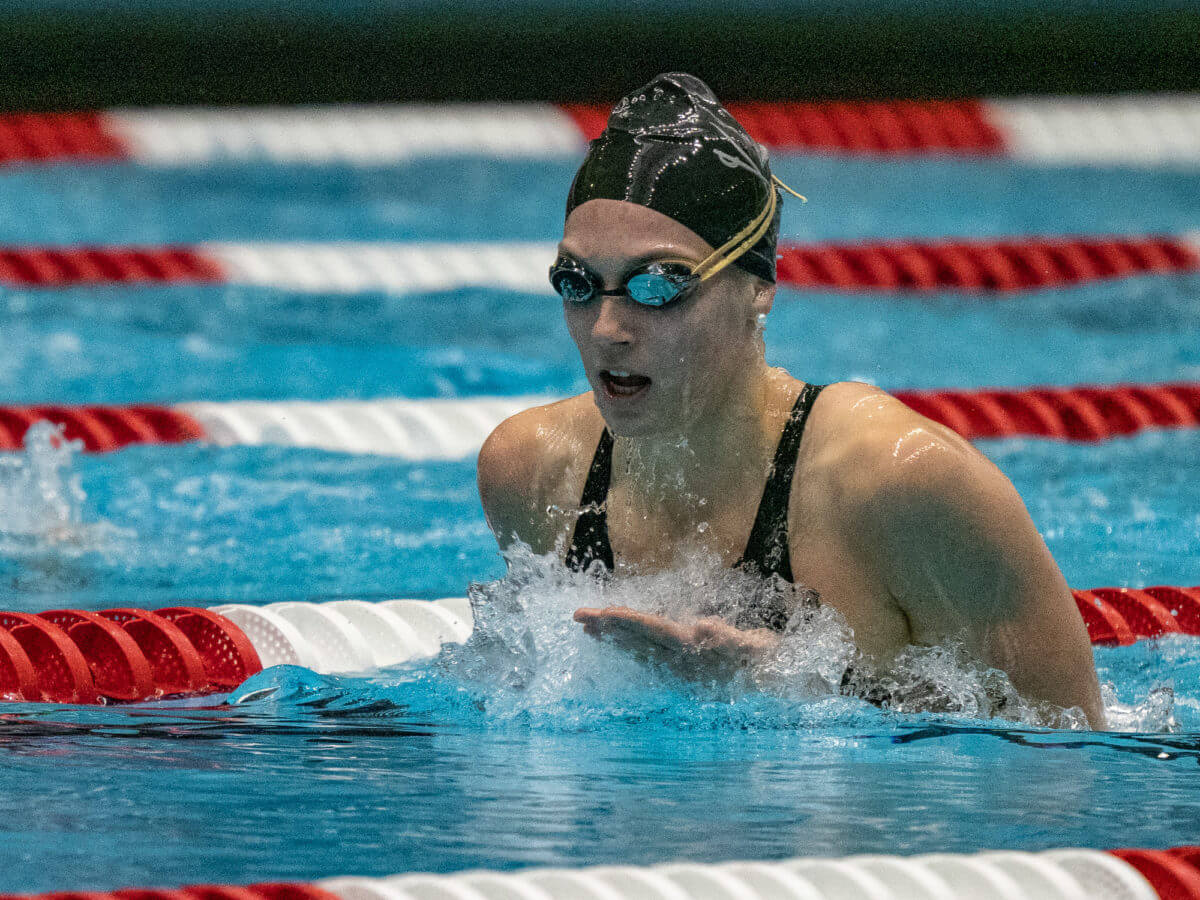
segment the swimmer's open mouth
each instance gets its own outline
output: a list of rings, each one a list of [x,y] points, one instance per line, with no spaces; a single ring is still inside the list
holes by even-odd
[[[651,379],[645,376],[633,374],[623,370],[601,370],[600,376],[606,395],[611,398],[627,398],[635,396],[648,388],[651,383]]]

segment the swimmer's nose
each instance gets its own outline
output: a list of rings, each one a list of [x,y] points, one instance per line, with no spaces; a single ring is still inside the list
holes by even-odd
[[[593,339],[602,344],[620,344],[631,343],[633,335],[630,329],[628,302],[623,297],[604,296],[599,299],[599,310],[592,328]]]

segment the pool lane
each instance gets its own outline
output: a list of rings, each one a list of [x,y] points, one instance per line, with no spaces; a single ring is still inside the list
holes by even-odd
[[[520,161],[464,157],[421,160],[375,168],[273,164],[231,164],[182,169],[146,167],[124,163],[81,165],[21,165],[0,170],[0,244],[152,244],[222,241],[378,240],[427,241],[553,240],[560,233],[566,193],[576,168],[572,160]],[[1023,234],[1177,233],[1200,228],[1200,170],[1168,167],[1043,167],[996,159],[863,159],[781,154],[773,159],[777,175],[809,198],[809,202],[785,201],[781,235],[799,241],[922,238],[953,236],[996,237]]]
[[[153,285],[37,290],[0,288],[0,404],[175,402],[200,400],[417,398],[572,393],[587,387],[555,297],[480,289],[398,296],[377,292],[321,294],[232,285]],[[1146,276],[1029,293],[1004,302],[983,302],[959,292],[944,292],[917,299],[893,292],[856,296],[782,289],[766,327],[768,361],[812,381],[863,380],[891,389],[995,387],[1052,384],[1200,381],[1200,274]]]

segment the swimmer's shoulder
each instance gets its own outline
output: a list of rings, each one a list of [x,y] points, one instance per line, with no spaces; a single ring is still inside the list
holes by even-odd
[[[823,391],[813,409],[805,439],[805,466],[811,480],[818,481],[832,506],[850,511],[901,491],[921,492],[953,478],[1003,478],[993,464],[970,443],[948,428],[920,414],[880,388],[861,382],[832,383]]]
[[[574,520],[578,500],[596,445],[604,425],[590,392],[518,412],[497,426],[483,444],[478,459],[477,474],[480,497],[490,526],[503,547],[515,536],[541,553],[551,550],[562,533]]]
[[[927,587],[922,580],[929,572],[916,572],[914,560],[954,556],[982,571],[1006,555],[1015,561],[1030,558],[1043,546],[1016,490],[998,467],[960,435],[918,413],[880,389],[847,381],[830,387],[825,410],[816,407],[813,471],[823,515],[867,565],[876,564],[878,576],[890,586],[894,597],[909,596]]]

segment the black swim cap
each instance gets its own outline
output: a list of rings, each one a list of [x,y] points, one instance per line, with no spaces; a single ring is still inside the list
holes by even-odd
[[[665,73],[620,100],[612,111],[604,133],[590,143],[588,153],[572,184],[566,204],[566,215],[585,202],[597,198],[629,201],[656,210],[687,226],[715,248],[720,248],[762,214],[773,192],[777,201],[768,227],[760,239],[733,263],[770,283],[776,281],[776,247],[779,230],[781,197],[775,189],[765,148],[755,142],[700,79],[684,73]]]

